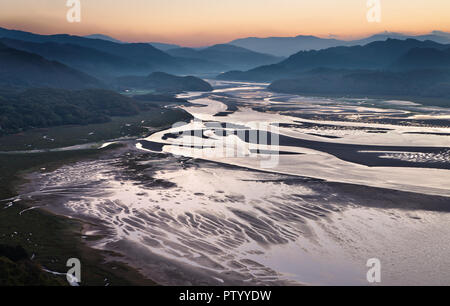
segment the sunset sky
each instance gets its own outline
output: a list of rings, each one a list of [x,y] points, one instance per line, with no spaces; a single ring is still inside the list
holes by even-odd
[[[228,42],[236,38],[255,36],[259,37],[278,36],[314,35],[323,37],[338,36],[342,38],[354,38],[384,31],[415,33],[425,33],[434,30],[450,31],[450,0],[381,0],[382,10],[382,23],[369,23],[366,18],[367,11],[366,0],[208,0],[81,0],[82,14],[82,23],[68,23],[66,19],[67,10],[66,0],[0,0],[0,26],[45,34],[67,33],[79,35],[101,33],[126,41],[154,41],[180,44],[187,46],[200,46]]]

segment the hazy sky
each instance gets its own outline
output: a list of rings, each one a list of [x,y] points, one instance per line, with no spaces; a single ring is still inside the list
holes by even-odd
[[[102,33],[127,41],[156,41],[174,43],[190,46],[197,46],[230,41],[236,38],[252,36],[264,37],[275,36],[315,35],[325,37],[336,35],[344,38],[357,37],[387,30],[392,31],[414,33],[423,33],[435,30],[450,31],[450,0],[381,0],[382,14],[381,23],[369,23],[366,18],[367,11],[366,0],[177,0],[81,0],[81,23],[68,23],[66,19],[67,10],[66,0],[0,0],[0,26],[47,34],[66,33],[81,35]]]

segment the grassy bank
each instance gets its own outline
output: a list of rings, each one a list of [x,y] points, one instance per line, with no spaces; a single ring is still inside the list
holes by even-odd
[[[73,125],[36,129],[31,130],[21,133],[0,137],[0,151],[20,151],[42,149],[52,149],[96,142],[124,137],[132,137],[143,136],[148,133],[148,127],[159,128],[170,125],[176,122],[190,120],[190,116],[182,110],[176,109],[162,109],[156,108],[150,111],[144,112],[137,115],[129,117],[112,117],[111,121],[106,123],[82,125]]]

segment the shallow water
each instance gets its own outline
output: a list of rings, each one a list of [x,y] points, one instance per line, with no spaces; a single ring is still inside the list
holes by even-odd
[[[219,89],[207,95],[189,94],[182,95],[196,105],[183,108],[199,120],[152,135],[144,140],[164,145],[162,151],[185,156],[200,158],[257,169],[262,169],[285,174],[298,175],[338,182],[354,183],[363,185],[446,196],[450,195],[450,132],[449,121],[444,120],[440,126],[424,126],[405,118],[422,115],[438,118],[450,113],[449,109],[430,107],[418,107],[414,102],[414,110],[408,109],[409,103],[363,99],[347,99],[313,98],[276,94],[265,91],[258,85],[251,87],[247,83],[238,88],[234,82],[231,89]],[[276,134],[280,147],[268,147],[239,136],[239,129],[228,128],[232,126],[243,126],[249,131],[259,130],[263,127],[269,128],[269,137]],[[404,114],[402,124],[385,124],[362,122],[362,118],[371,117],[386,121],[395,119]],[[235,101],[238,96],[237,110],[225,116],[215,116],[227,110],[227,101]],[[276,157],[250,153],[256,150],[275,150],[287,153]],[[292,116],[293,113],[314,114],[316,119],[304,119]],[[229,129],[212,128],[207,124],[212,121],[218,122]],[[402,109],[378,108],[387,104],[392,108],[399,104]],[[177,137],[166,138],[168,134],[181,134]],[[336,117],[334,122],[329,119],[330,112]],[[272,111],[275,104],[279,111]],[[195,133],[196,138],[189,135]],[[258,106],[258,112],[253,109]],[[269,168],[263,165],[269,163]]]

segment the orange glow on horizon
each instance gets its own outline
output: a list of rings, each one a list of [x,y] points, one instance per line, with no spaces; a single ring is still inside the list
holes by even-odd
[[[237,38],[254,37],[312,35],[323,37],[338,37],[342,39],[355,38],[386,31],[413,34],[424,34],[436,30],[450,32],[450,0],[399,0],[391,1],[381,0],[382,10],[382,21],[378,23],[369,23],[366,18],[367,11],[366,0],[319,0],[311,1],[289,0],[105,0],[81,0],[82,10],[82,23],[68,23],[66,19],[67,8],[64,0],[2,0],[0,4],[0,26],[43,34],[54,34],[67,33],[77,35],[86,35],[100,33],[125,41],[134,42],[158,42],[171,43],[187,46],[203,46],[218,43],[225,43]]]

